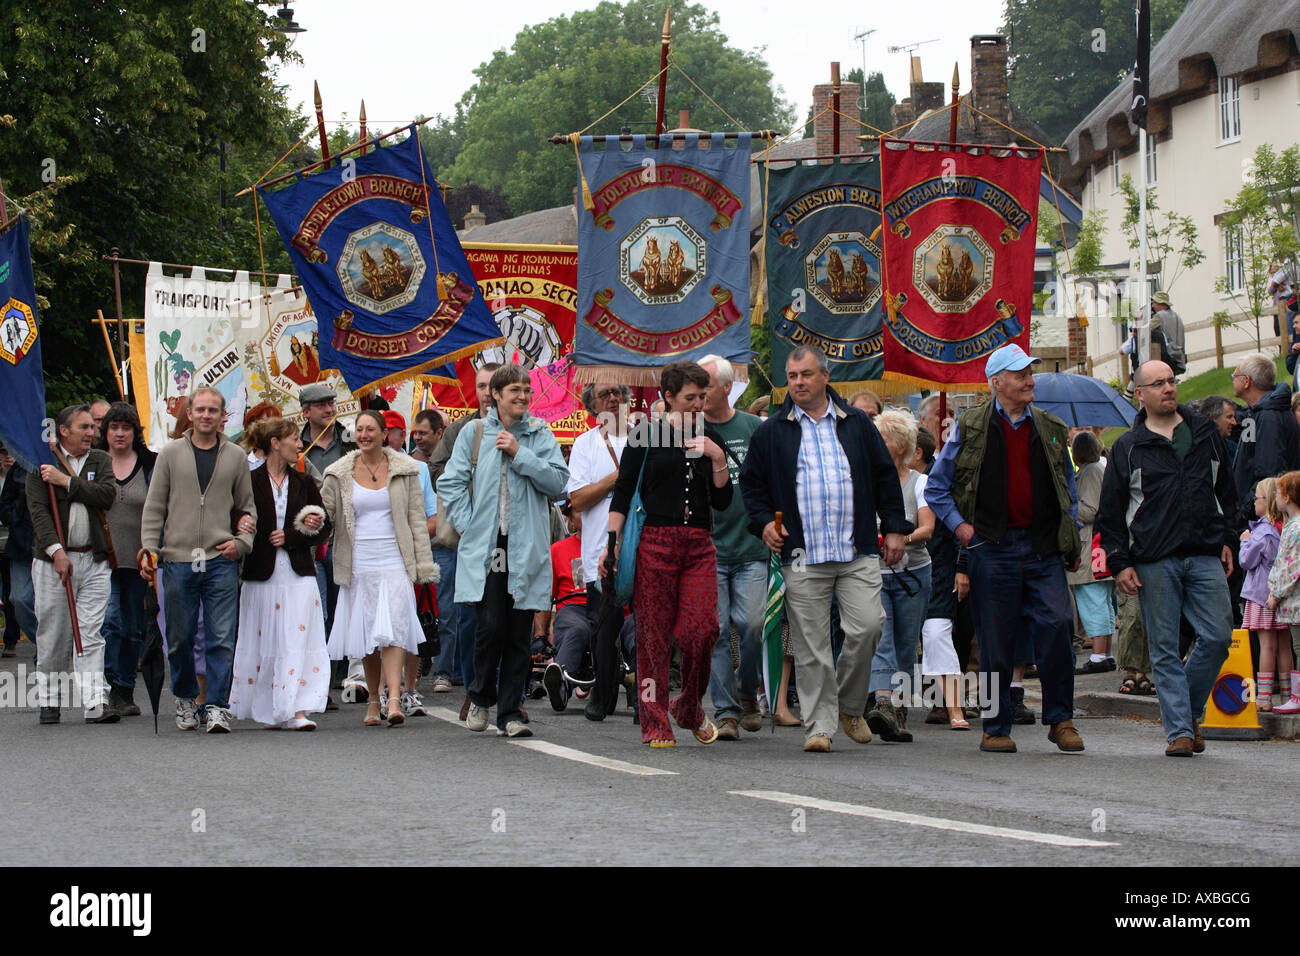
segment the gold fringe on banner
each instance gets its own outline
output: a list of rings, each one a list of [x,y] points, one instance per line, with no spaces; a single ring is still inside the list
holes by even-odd
[[[503,337],[487,340],[406,369],[372,381],[350,391],[357,395],[365,394],[370,391],[426,373],[428,369],[447,364],[451,364],[463,358],[469,357],[489,348],[506,344],[507,340]],[[444,380],[451,384],[450,380]]]
[[[579,145],[581,136],[578,132],[574,132],[569,135],[575,151],[575,157],[580,177],[582,202],[584,210],[591,212],[594,208],[594,203],[587,179],[581,164]]]
[[[636,367],[609,365],[594,365],[590,366],[574,366],[574,382],[584,384],[621,384],[633,387],[658,387],[664,367]],[[748,382],[748,367],[736,362],[731,362],[736,382]]]
[[[887,371],[883,373],[885,379],[892,383],[896,383],[894,394],[902,394],[919,389],[950,392],[957,391],[967,392],[984,391],[988,389],[987,381],[963,383],[940,382],[895,372]]]

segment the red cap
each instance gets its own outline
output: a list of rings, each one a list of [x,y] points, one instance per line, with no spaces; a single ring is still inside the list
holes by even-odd
[[[405,419],[400,413],[392,410],[385,410],[382,412],[384,419],[386,428],[391,429],[395,428],[405,431],[406,427]]]

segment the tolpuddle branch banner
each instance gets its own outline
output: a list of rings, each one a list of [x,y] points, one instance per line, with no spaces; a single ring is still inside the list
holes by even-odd
[[[732,149],[719,134],[689,134],[672,149],[673,136],[662,136],[659,149],[647,148],[645,136],[633,136],[630,149],[616,137],[582,137],[579,147],[580,177],[589,183],[593,208],[579,212],[578,317],[574,349],[577,380],[656,385],[660,369],[668,362],[716,353],[734,362],[739,378],[746,377],[750,354],[749,323],[749,135],[741,133]]]
[[[337,418],[350,425],[360,408],[360,403],[351,393],[338,370],[322,367],[316,317],[308,300],[299,290],[278,290],[252,300],[242,300],[230,306],[243,368],[248,408],[267,402],[278,408],[283,416],[303,421],[298,395],[304,386],[319,382],[327,383],[336,393]]]
[[[259,187],[318,319],[321,366],[338,370],[355,393],[455,360],[501,338],[453,229],[435,181],[422,156],[413,130],[402,143],[350,158],[274,191]]]
[[[0,416],[0,440],[23,468],[31,473],[40,465],[54,463],[48,444],[53,437],[46,418],[41,338],[26,217],[20,216],[0,238],[0,391],[4,396],[4,414]]]
[[[884,377],[928,387],[985,383],[984,368],[988,354],[1011,341],[1028,349],[1042,151],[999,149],[967,145],[936,149],[932,145],[882,141],[881,162],[884,256]]]
[[[224,429],[227,436],[236,440],[242,433],[243,416],[249,405],[244,382],[244,370],[231,309],[243,302],[260,300],[263,290],[262,284],[250,281],[249,272],[236,272],[232,281],[209,280],[205,269],[195,266],[189,276],[168,276],[159,262],[151,262],[145,279],[144,332],[149,409],[145,425],[149,447],[157,451],[165,445],[175,425],[180,404],[199,386],[213,386],[225,397],[227,416]],[[276,276],[275,288],[288,289],[291,285],[291,276]]]
[[[474,384],[476,373],[486,362],[514,362],[527,368],[534,383],[533,413],[547,420],[559,440],[567,443],[587,428],[586,417],[577,396],[569,357],[573,347],[576,314],[577,246],[465,243],[463,249],[504,342],[456,363],[457,382],[443,385],[434,380],[422,382],[416,400],[441,408],[452,420],[477,412]]]
[[[789,353],[801,345],[818,345],[828,356],[832,382],[845,386],[878,382],[882,372],[882,318],[879,233],[880,217],[880,177],[878,161],[873,157],[864,162],[772,168],[764,175],[768,192],[765,252],[773,384],[780,388],[786,385],[785,368]]]

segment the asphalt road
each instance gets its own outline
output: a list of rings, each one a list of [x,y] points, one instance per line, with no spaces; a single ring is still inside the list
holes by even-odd
[[[360,704],[320,717],[316,733],[276,733],[242,721],[229,736],[177,732],[166,693],[157,737],[148,715],[107,726],[84,726],[78,713],[65,713],[65,724],[41,727],[31,709],[0,708],[0,777],[7,815],[25,837],[0,844],[0,865],[582,864],[915,865],[1247,866],[1292,864],[1298,840],[1279,818],[1300,752],[1294,742],[1210,743],[1208,753],[1191,760],[1166,759],[1159,725],[1123,718],[1080,719],[1087,752],[1068,756],[1047,742],[1045,727],[1016,727],[1017,755],[981,754],[978,734],[916,723],[914,744],[857,744],[839,734],[830,755],[803,754],[800,729],[765,730],[704,748],[680,730],[677,750],[648,750],[625,709],[601,724],[588,723],[577,706],[555,715],[544,700],[530,702],[534,744],[469,732],[454,719],[462,695],[424,695],[441,716],[412,719],[403,728],[366,728]]]

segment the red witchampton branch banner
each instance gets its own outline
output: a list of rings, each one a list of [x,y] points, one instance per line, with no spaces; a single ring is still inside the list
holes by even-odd
[[[984,367],[988,354],[1012,341],[1028,351],[1042,151],[957,144],[912,143],[881,139],[882,236],[886,309],[883,340],[884,377],[928,388],[985,383]]]

